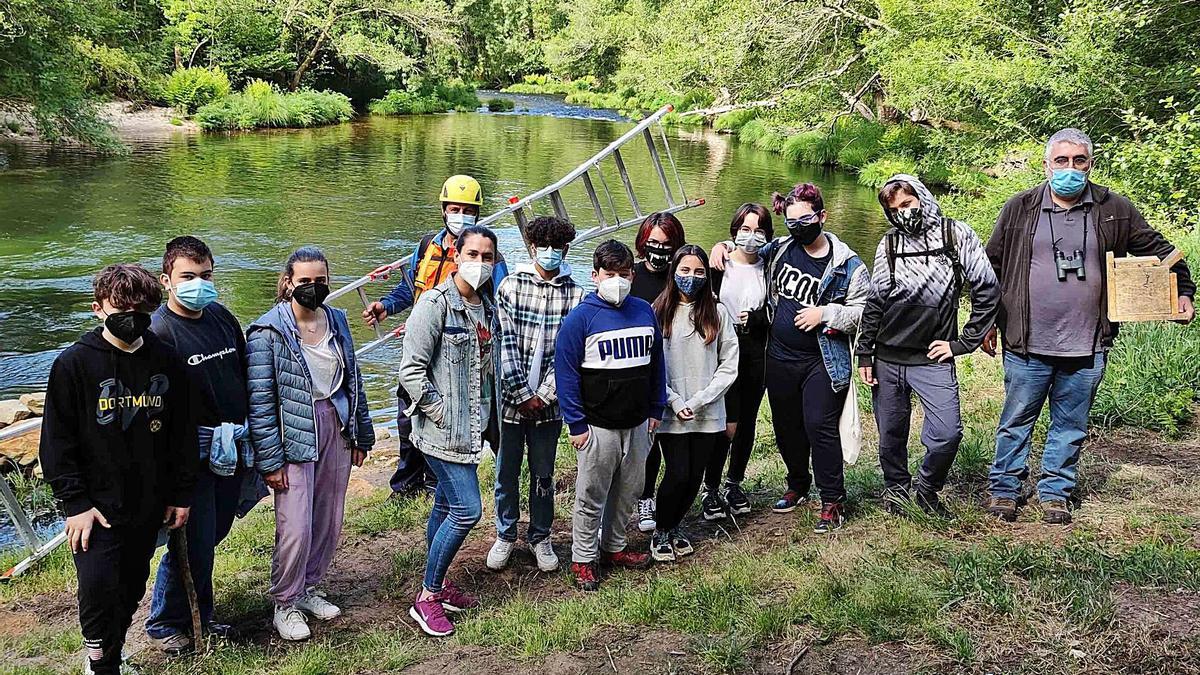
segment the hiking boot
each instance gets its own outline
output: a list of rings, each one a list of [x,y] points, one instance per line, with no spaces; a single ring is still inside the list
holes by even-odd
[[[691,555],[694,551],[692,544],[684,532],[679,527],[669,533],[669,537],[671,545],[677,557],[681,557]]]
[[[648,533],[654,531],[656,526],[655,517],[655,504],[653,499],[639,499],[637,506],[638,529],[642,532]]]
[[[926,514],[944,520],[949,520],[953,518],[953,514],[944,506],[936,492],[925,490],[918,490],[916,496],[916,503]]]
[[[747,496],[738,483],[726,483],[724,498],[728,506],[730,513],[734,515],[742,515],[750,512],[751,508],[751,504]]]
[[[599,586],[599,581],[597,576],[595,563],[588,563],[572,562],[570,569],[576,584],[581,590],[591,592],[597,591]]]
[[[772,511],[776,513],[788,513],[793,511],[799,505],[807,501],[807,497],[794,490],[789,490],[772,506]]]
[[[548,537],[538,542],[532,546],[539,570],[543,572],[551,572],[555,571],[559,568],[560,562],[553,549],[551,540]]]
[[[985,508],[987,512],[1005,522],[1014,522],[1017,517],[1017,501],[1013,498],[991,496]]]
[[[841,528],[844,522],[843,504],[836,502],[822,502],[822,505],[819,518],[814,527],[814,532],[818,534],[827,534],[834,530]]]
[[[702,518],[706,521],[715,521],[725,519],[726,517],[727,506],[716,491],[712,490],[705,493],[702,503]]]
[[[600,565],[608,567],[619,567],[633,569],[639,569],[648,566],[650,559],[648,554],[630,551],[628,549],[617,552],[601,552]]]
[[[284,606],[276,605],[273,618],[273,625],[281,638],[288,641],[298,641],[305,640],[311,637],[311,632],[308,626],[305,614],[294,605]]]
[[[443,590],[435,595],[437,599],[446,610],[452,612],[461,612],[479,607],[480,603],[479,599],[464,592],[451,582],[445,581],[443,585]]]
[[[409,614],[426,634],[435,637],[443,637],[453,634],[455,629],[454,625],[447,615],[442,604],[435,595],[425,600],[416,599],[410,608]]]
[[[503,570],[507,565],[515,546],[515,542],[510,542],[497,538],[488,553],[485,564],[488,569],[495,571]]]
[[[182,633],[176,633],[160,639],[152,639],[152,641],[159,650],[172,657],[178,656],[192,649],[193,644],[192,640],[189,636]]]
[[[1043,521],[1048,524],[1065,525],[1072,523],[1072,517],[1068,505],[1064,500],[1041,500],[1041,506],[1043,510]]]
[[[321,620],[331,620],[341,614],[341,609],[326,600],[324,592],[319,591],[314,588],[308,588],[305,595],[295,602],[295,607],[308,615]]]
[[[674,562],[676,558],[668,533],[657,531],[652,536],[650,547],[650,553],[654,561],[660,563]]]

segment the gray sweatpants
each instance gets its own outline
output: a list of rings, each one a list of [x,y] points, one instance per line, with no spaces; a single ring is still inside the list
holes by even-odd
[[[912,479],[908,467],[908,442],[912,408],[911,395],[915,392],[921,402],[925,415],[921,438],[926,451],[917,480],[917,488],[936,492],[943,488],[963,437],[957,377],[953,362],[925,365],[909,366],[875,360],[874,375],[878,382],[872,391],[873,409],[879,432],[879,455],[886,491],[908,493]]]
[[[572,562],[597,562],[600,549],[613,553],[623,551],[626,545],[626,527],[643,487],[646,461],[650,446],[647,423],[628,429],[608,429],[591,426],[588,440],[577,452],[578,465],[572,525]]]

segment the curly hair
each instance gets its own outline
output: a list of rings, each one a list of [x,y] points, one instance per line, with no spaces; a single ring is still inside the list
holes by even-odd
[[[560,249],[571,243],[576,235],[576,230],[573,224],[566,220],[552,216],[539,216],[530,221],[525,228],[525,235],[528,243],[535,246],[549,246]]]

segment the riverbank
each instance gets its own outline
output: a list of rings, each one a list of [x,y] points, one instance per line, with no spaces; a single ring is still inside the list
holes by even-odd
[[[978,353],[960,360],[967,434],[948,487],[948,503],[958,518],[943,525],[918,515],[891,517],[877,507],[881,487],[872,421],[867,414],[863,456],[847,473],[849,521],[828,538],[811,533],[817,514],[809,507],[787,515],[769,512],[784,477],[765,409],[746,484],[755,510],[736,522],[702,523],[693,514],[688,521],[698,552],[680,563],[611,574],[596,595],[575,591],[567,573],[538,574],[529,553],[519,550],[508,571],[486,572],[483,561],[493,536],[491,498],[484,498],[485,515],[452,566],[450,577],[485,601],[483,608],[462,616],[456,637],[439,642],[424,638],[407,619],[407,607],[419,584],[428,500],[386,501],[386,480],[395,462],[391,447],[372,454],[367,466],[354,472],[345,533],[325,588],[345,612],[341,618],[314,626],[315,638],[305,643],[283,643],[271,632],[267,589],[274,516],[267,502],[238,524],[218,553],[217,615],[235,627],[235,638],[213,641],[202,654],[168,661],[140,633],[144,606],[130,633],[132,661],[147,673],[458,673],[501,672],[606,673],[839,673],[1094,672],[1180,673],[1200,670],[1200,436],[1193,427],[1177,439],[1136,431],[1098,431],[1084,449],[1076,521],[1069,528],[1042,525],[1037,507],[1026,507],[1015,525],[988,519],[980,503],[1000,400],[998,362]],[[0,587],[0,650],[11,673],[62,673],[77,663],[80,645],[71,592],[74,571],[61,550],[17,583]],[[554,546],[562,559],[568,559],[575,455],[563,445],[556,470]],[[495,469],[489,459],[480,467],[481,490],[489,496]],[[630,546],[646,547],[646,535],[634,531]]]
[[[110,101],[99,105],[99,117],[111,127],[116,138],[121,141],[130,142],[145,140],[160,140],[178,136],[200,133],[200,126],[169,107],[144,105],[128,101]],[[6,111],[3,115],[4,124],[0,126],[0,137],[1,141],[40,143],[44,142],[37,132],[36,126],[28,113]]]

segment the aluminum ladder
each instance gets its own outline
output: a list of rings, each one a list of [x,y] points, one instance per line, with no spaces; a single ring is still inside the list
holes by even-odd
[[[479,220],[477,224],[492,227],[514,221],[525,240],[525,228],[534,215],[536,206],[583,228],[572,242],[572,246],[639,225],[652,211],[675,213],[705,204],[703,199],[688,200],[661,120],[674,109],[669,105],[661,108],[556,182],[522,198],[512,197],[507,207]],[[664,207],[646,211],[636,193],[622,153],[639,138],[644,142],[659,190],[654,190],[655,203]],[[371,304],[364,288],[371,283],[386,280],[393,274],[400,273],[403,283],[407,283],[406,268],[410,261],[408,256],[392,263],[383,265],[331,293],[326,302],[355,293],[365,308]],[[359,348],[355,354],[360,357],[404,334],[404,324],[388,331],[376,324],[376,339]],[[591,209],[575,216],[569,213],[562,191],[573,186],[581,186]],[[622,185],[615,196],[604,176],[603,168],[611,164]],[[618,208],[619,202],[630,215],[623,217]]]
[[[28,552],[28,556],[9,569],[0,574],[0,581],[10,580],[18,576],[65,541],[67,536],[65,530],[43,543],[37,533],[30,518],[9,485],[6,478],[0,477],[0,502],[9,514],[16,529]],[[7,441],[33,432],[41,427],[42,418],[34,418],[17,423],[0,430],[0,441]]]

